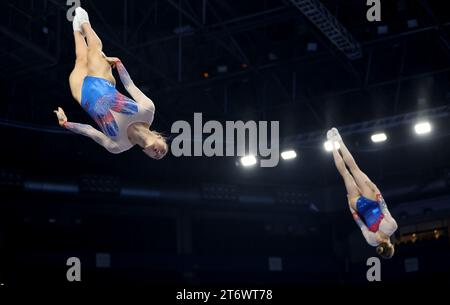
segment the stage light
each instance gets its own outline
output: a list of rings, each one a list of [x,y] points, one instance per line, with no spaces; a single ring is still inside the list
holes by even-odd
[[[414,127],[416,134],[421,135],[426,134],[431,132],[431,124],[428,122],[419,122],[421,123],[417,123]]]
[[[371,137],[372,142],[376,143],[383,142],[387,140],[387,137],[385,133],[376,133],[378,134],[373,134]]]
[[[207,72],[203,72],[202,75],[204,78],[209,78],[209,73]]]
[[[241,164],[246,167],[248,167],[256,164],[257,162],[256,157],[252,155],[248,155],[241,158]]]
[[[287,160],[296,158],[297,156],[296,152],[293,150],[286,150],[288,151],[283,151],[281,154],[282,159]]]
[[[440,235],[440,231],[435,229],[433,232],[434,234],[435,239],[439,239]]]
[[[324,143],[324,147],[326,151],[331,152],[333,149],[333,142],[329,141],[327,141]],[[339,150],[340,146],[338,142],[334,142],[334,146],[337,150],[338,148]]]

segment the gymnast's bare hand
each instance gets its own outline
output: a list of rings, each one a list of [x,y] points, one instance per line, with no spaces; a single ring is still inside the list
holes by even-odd
[[[54,112],[56,115],[58,119],[58,122],[61,127],[65,127],[65,124],[68,122],[67,117],[64,112],[62,108],[60,107],[59,106],[57,110],[54,110]]]
[[[112,68],[115,68],[117,63],[120,62],[120,59],[116,57],[107,57],[105,56],[106,61],[110,64]]]

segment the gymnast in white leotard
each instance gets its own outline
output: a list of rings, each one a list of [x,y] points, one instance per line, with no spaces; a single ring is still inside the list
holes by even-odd
[[[336,166],[344,181],[347,192],[348,202],[349,208],[355,221],[359,227],[368,244],[376,248],[377,254],[386,259],[391,258],[395,252],[391,237],[396,231],[398,227],[395,220],[389,211],[379,189],[358,166],[353,157],[347,148],[336,128],[333,128],[327,132],[327,137],[333,146],[333,155]]]
[[[168,146],[162,136],[157,132],[150,129],[155,114],[155,105],[133,82],[123,64],[118,58],[108,57],[102,52],[102,43],[90,25],[87,12],[79,7],[76,12],[73,24],[77,57],[75,67],[70,76],[69,81],[73,96],[98,125],[101,132],[90,125],[69,122],[64,112],[60,107],[55,111],[60,125],[73,132],[89,137],[112,153],[116,154],[128,150],[135,145],[139,145],[148,156],[159,160],[168,152]],[[120,93],[115,87],[115,80],[112,74],[112,68],[117,68],[121,80],[127,92],[131,95],[131,99]]]

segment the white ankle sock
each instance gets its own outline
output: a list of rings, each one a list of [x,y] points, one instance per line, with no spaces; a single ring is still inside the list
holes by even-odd
[[[73,28],[74,33],[76,31],[78,31],[82,33],[81,23],[80,25],[79,21],[79,17],[78,19],[76,14],[72,22]]]
[[[85,23],[89,23],[89,18],[88,14],[83,8],[79,7],[75,9],[75,11],[78,18],[79,24],[81,28],[81,25]]]

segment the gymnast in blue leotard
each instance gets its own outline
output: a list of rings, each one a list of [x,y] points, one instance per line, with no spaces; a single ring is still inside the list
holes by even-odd
[[[60,125],[71,131],[89,137],[112,153],[121,153],[136,145],[140,146],[145,154],[156,159],[160,159],[168,152],[168,146],[161,134],[150,129],[155,113],[155,105],[133,82],[123,64],[118,58],[106,56],[102,51],[102,42],[91,27],[87,12],[79,6],[73,20],[73,24],[76,52],[76,61],[75,66],[69,78],[70,87],[73,96],[96,123],[100,129],[100,131],[89,125],[69,122],[64,112],[60,107],[55,111]],[[113,67],[117,69],[120,79],[131,98],[122,94],[116,89],[115,82],[112,72]]]
[[[390,239],[398,227],[396,222],[390,213],[382,196],[380,191],[372,181],[360,170],[351,154],[344,143],[336,128],[333,128],[327,132],[327,137],[333,146],[333,155],[336,166],[344,181],[347,192],[349,208],[355,221],[360,228],[367,242],[372,246],[376,247],[376,252],[383,258],[391,258],[394,254],[394,246]]]

